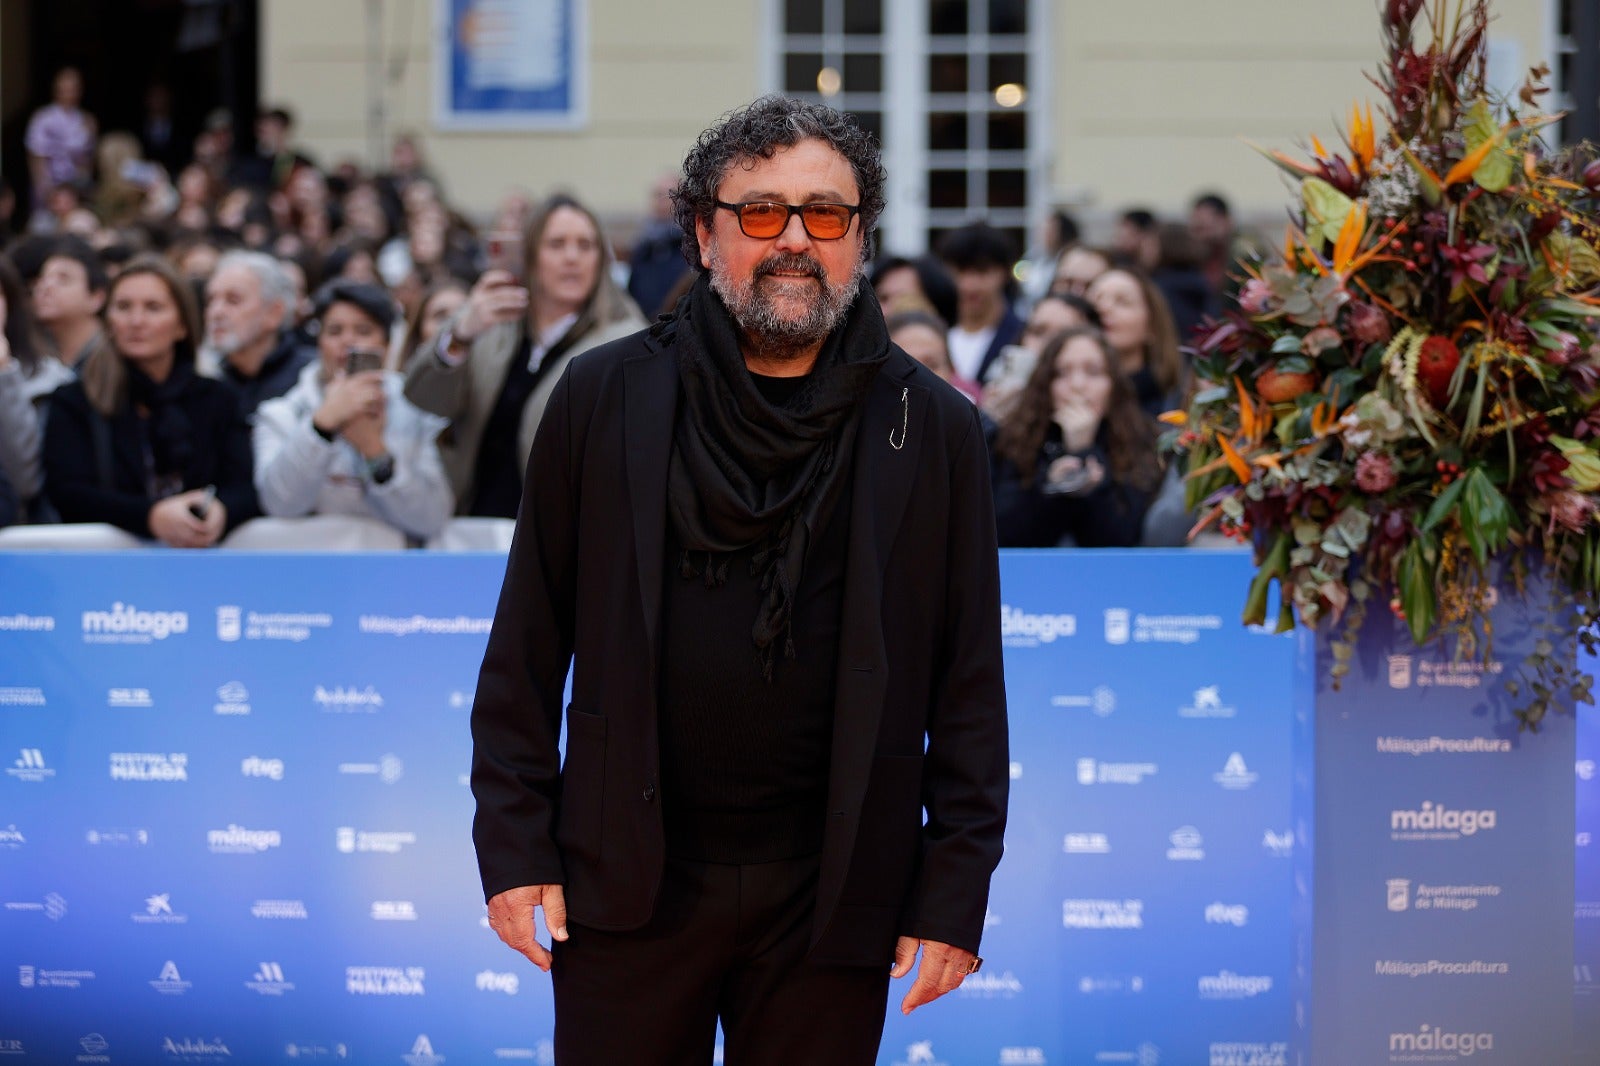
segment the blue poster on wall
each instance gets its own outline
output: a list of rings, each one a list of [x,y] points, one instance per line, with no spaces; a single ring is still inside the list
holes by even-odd
[[[435,121],[440,128],[494,130],[569,129],[582,126],[587,120],[587,53],[585,0],[435,0]]]
[[[1577,755],[1575,763],[1576,807],[1575,859],[1576,887],[1574,954],[1574,1047],[1600,1050],[1600,710],[1591,704],[1577,708]],[[1597,673],[1597,660],[1588,655],[1584,665],[1591,678]]]

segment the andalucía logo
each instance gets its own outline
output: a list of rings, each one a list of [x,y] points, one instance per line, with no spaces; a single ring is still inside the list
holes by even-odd
[[[188,613],[183,611],[147,611],[118,601],[107,611],[84,611],[81,615],[83,639],[86,643],[146,644],[167,639],[170,635],[188,633]]]
[[[1241,754],[1234,751],[1226,761],[1224,769],[1213,775],[1213,779],[1225,789],[1237,791],[1247,789],[1257,781],[1259,774],[1249,771]]]
[[[164,995],[181,995],[187,992],[192,986],[190,982],[183,980],[176,965],[172,960],[168,960],[163,966],[157,979],[149,982],[152,988]]]
[[[1414,1032],[1395,1032],[1388,1035],[1389,1060],[1393,1062],[1434,1061],[1451,1061],[1472,1056],[1481,1051],[1494,1051],[1494,1034],[1487,1032],[1452,1032],[1424,1023]]]
[[[194,1038],[186,1037],[176,1040],[168,1036],[161,1045],[163,1051],[169,1061],[196,1062],[212,1062],[232,1059],[232,1053],[221,1037],[205,1038]]]
[[[323,711],[337,713],[374,713],[384,706],[384,698],[371,684],[362,689],[344,686],[338,686],[331,690],[319,685],[314,688],[313,700]]]
[[[408,1066],[434,1066],[445,1061],[445,1056],[435,1054],[428,1035],[419,1034],[413,1044],[410,1053],[401,1056]]]

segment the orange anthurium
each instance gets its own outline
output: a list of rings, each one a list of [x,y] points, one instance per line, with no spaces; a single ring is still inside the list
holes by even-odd
[[[1497,148],[1511,130],[1518,124],[1513,120],[1461,159],[1448,171],[1443,180],[1443,184],[1447,187],[1470,179],[1476,170],[1493,150]]]
[[[1238,478],[1241,484],[1247,484],[1251,479],[1251,471],[1249,465],[1222,432],[1218,431],[1216,437],[1228,465]]]
[[[1159,421],[1165,424],[1179,427],[1188,425],[1188,413],[1182,410],[1170,410],[1161,413],[1158,417]]]
[[[1282,470],[1280,463],[1280,456],[1277,454],[1266,453],[1255,457],[1252,461],[1255,465],[1272,470],[1281,474]]]
[[[1315,156],[1319,159],[1327,159],[1329,154],[1314,133],[1311,137],[1311,145]]]

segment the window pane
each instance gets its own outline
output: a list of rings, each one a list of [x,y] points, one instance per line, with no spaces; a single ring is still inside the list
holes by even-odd
[[[929,56],[929,91],[933,93],[965,93],[968,89],[968,57],[964,55],[946,55],[937,54]]]
[[[882,65],[881,56],[874,54],[848,54],[844,57],[843,74],[843,89],[847,92],[879,92],[882,88]]]
[[[941,36],[964,36],[968,34],[968,0],[930,0],[929,13],[929,30],[932,35]]]
[[[1027,149],[1026,124],[1026,114],[1019,110],[991,113],[987,118],[988,132],[987,140],[988,148],[992,151],[1018,151]]]
[[[790,34],[821,34],[823,30],[823,0],[785,0],[785,31]]]
[[[810,53],[800,53],[785,55],[785,69],[784,87],[787,92],[817,93],[817,76],[823,66],[823,59],[820,54]]]
[[[883,134],[882,129],[882,113],[874,111],[854,111],[849,113],[860,127],[871,135],[881,144]]]
[[[844,6],[844,33],[849,34],[861,34],[876,35],[882,33],[882,0],[849,0]]]
[[[934,170],[929,172],[929,206],[933,208],[964,208],[967,204],[967,172],[963,170]]]
[[[956,113],[930,113],[928,123],[928,148],[933,151],[962,151],[968,148],[968,127],[966,112]]]
[[[1027,0],[989,0],[988,17],[988,33],[993,34],[1022,34],[1027,32]]]
[[[985,88],[992,92],[996,87],[1005,84],[1027,85],[1027,57],[1022,54],[996,54],[989,57],[988,68],[989,78]]]
[[[1022,207],[1026,206],[1026,172],[1022,170],[995,170],[988,173],[988,206],[992,208]]]

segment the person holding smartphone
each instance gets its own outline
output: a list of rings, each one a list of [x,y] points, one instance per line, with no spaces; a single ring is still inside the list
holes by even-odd
[[[445,421],[417,409],[403,397],[400,374],[382,370],[383,355],[396,315],[394,301],[383,290],[365,283],[337,281],[325,285],[315,296],[319,360],[306,367],[296,385],[282,397],[265,402],[257,409],[254,435],[256,482],[265,514],[276,517],[298,517],[316,514],[346,514],[377,518],[415,540],[424,540],[439,532],[450,517],[453,499],[435,441]]]
[[[1093,328],[1075,327],[1056,334],[1044,347],[1012,410],[1001,423],[993,449],[993,487],[999,542],[1002,547],[1133,547],[1140,542],[1143,518],[1162,479],[1154,424],[1141,413],[1132,385],[1122,371],[1103,334]]]
[[[198,375],[194,364],[200,319],[190,290],[163,259],[150,256],[133,259],[108,286],[104,335],[82,362],[78,378],[55,391],[45,424],[44,461],[46,495],[64,522],[107,523],[173,547],[198,548],[213,546],[233,527],[259,513],[252,480],[249,431],[235,391],[228,384]]]
[[[437,342],[418,351],[407,368],[405,396],[419,407],[451,421],[440,446],[459,514],[509,518],[516,517],[534,435],[552,390],[571,360],[594,346],[635,332],[646,324],[631,300],[613,284],[607,268],[608,246],[594,213],[573,198],[559,194],[545,202],[529,224],[525,239],[516,243],[500,237],[498,266],[491,265],[473,286],[464,307],[439,334]],[[505,268],[519,253],[527,283]]]

